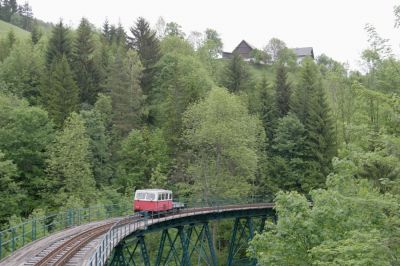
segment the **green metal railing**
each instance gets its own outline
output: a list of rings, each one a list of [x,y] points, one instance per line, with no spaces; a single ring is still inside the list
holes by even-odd
[[[106,219],[126,215],[132,212],[132,208],[130,204],[126,204],[123,206],[119,205],[99,206],[93,206],[88,208],[70,209],[66,211],[47,215],[42,217],[35,217],[15,226],[9,228],[0,232],[0,260],[10,255],[20,248],[31,242],[70,227],[76,226],[95,221],[105,220]]]

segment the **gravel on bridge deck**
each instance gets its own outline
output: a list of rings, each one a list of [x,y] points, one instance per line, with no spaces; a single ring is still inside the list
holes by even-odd
[[[116,222],[122,218],[113,218],[111,219],[105,220],[86,224],[69,228],[48,236],[37,240],[30,243],[15,252],[9,257],[7,257],[0,262],[0,266],[21,266],[34,265],[36,260],[39,260],[35,257],[37,257],[47,249],[51,248],[53,246],[57,246],[57,243],[61,243],[65,240],[77,234],[84,232],[90,228],[100,226],[100,225],[112,222]]]

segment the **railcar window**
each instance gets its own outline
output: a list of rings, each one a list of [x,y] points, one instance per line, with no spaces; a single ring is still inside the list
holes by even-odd
[[[162,196],[162,200],[165,200],[165,194],[163,192]]]
[[[162,195],[160,194],[158,194],[158,200],[162,200]]]
[[[151,193],[146,193],[146,199],[149,200],[154,200],[155,198],[155,194]]]
[[[141,200],[145,199],[145,193],[140,193],[142,192],[138,193],[137,192],[136,199]]]

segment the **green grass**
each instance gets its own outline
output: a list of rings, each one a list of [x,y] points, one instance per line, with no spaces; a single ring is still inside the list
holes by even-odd
[[[256,80],[260,80],[265,76],[269,81],[273,80],[275,75],[272,66],[268,65],[259,65],[250,63],[249,66],[250,72]]]
[[[18,27],[8,23],[1,20],[0,21],[0,38],[6,37],[8,33],[12,30],[14,33],[17,39],[26,39],[30,37],[30,33]]]

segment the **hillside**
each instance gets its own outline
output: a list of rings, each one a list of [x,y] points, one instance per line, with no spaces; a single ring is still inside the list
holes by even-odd
[[[1,20],[0,21],[0,38],[6,36],[12,29],[15,34],[17,38],[29,38],[30,34],[29,32],[22,29],[18,27]]]

